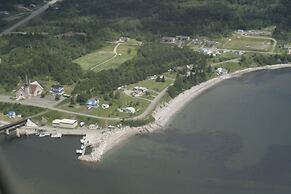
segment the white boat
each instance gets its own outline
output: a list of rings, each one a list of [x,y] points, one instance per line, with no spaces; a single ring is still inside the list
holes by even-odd
[[[61,138],[62,136],[62,134],[60,133],[55,133],[50,135],[52,136],[50,137],[55,138]]]
[[[83,150],[77,149],[76,152],[76,154],[82,154],[83,152]]]
[[[81,145],[81,149],[84,150],[85,149],[85,145]]]
[[[82,144],[85,143],[85,139],[81,139],[80,141]]]
[[[50,136],[50,133],[41,133],[40,132],[39,137],[46,137]]]

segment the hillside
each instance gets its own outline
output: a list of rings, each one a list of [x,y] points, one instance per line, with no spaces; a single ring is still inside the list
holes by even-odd
[[[171,0],[69,0],[65,0],[51,7],[46,13],[32,21],[28,26],[23,27],[17,30],[41,34],[35,35],[11,35],[0,37],[0,56],[2,62],[0,66],[1,85],[8,89],[12,89],[27,73],[31,78],[52,79],[62,83],[73,83],[85,78],[86,73],[79,65],[71,62],[105,46],[105,42],[117,40],[121,36],[128,36],[144,42],[158,42],[161,36],[188,35],[193,37],[197,36],[220,37],[225,36],[238,29],[257,29],[269,26],[277,26],[274,37],[284,40],[291,40],[290,30],[291,26],[291,20],[289,12],[291,8],[291,2],[286,0]],[[41,0],[7,0],[1,2],[2,7],[9,9],[16,3],[28,4],[41,2]],[[146,57],[151,59],[152,55]]]

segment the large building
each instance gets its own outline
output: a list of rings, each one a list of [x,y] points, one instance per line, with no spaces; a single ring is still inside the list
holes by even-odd
[[[55,119],[54,121],[53,119],[52,125],[53,127],[60,128],[74,129],[75,128],[78,126],[78,122],[77,120],[65,119]]]
[[[28,99],[32,97],[39,96],[41,95],[44,89],[37,81],[35,81],[31,83],[30,82],[23,84],[19,85],[16,91],[16,99],[19,100],[24,99]]]

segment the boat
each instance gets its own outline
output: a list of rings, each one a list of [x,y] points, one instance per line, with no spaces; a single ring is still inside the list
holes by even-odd
[[[83,152],[83,150],[77,149],[76,152],[76,154],[82,154]]]
[[[45,132],[41,132],[40,134],[39,132],[39,137],[46,137],[50,136],[50,133]]]
[[[85,143],[85,139],[81,139],[80,141],[82,144]]]
[[[62,134],[60,133],[55,133],[51,134],[51,137],[54,138],[61,138],[62,136]]]
[[[85,149],[85,145],[81,145],[81,149],[84,150]]]

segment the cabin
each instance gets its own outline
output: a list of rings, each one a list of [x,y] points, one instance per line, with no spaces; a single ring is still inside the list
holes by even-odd
[[[161,42],[164,43],[171,43],[172,44],[176,42],[176,38],[174,37],[162,37],[162,38]]]
[[[102,107],[103,109],[107,109],[111,106],[107,104],[106,104],[102,104]]]
[[[63,86],[61,85],[53,85],[51,88],[50,93],[52,93],[54,95],[60,95],[64,94],[65,91]]]
[[[188,36],[176,36],[176,40],[181,41],[190,41],[191,38]]]
[[[123,113],[124,112],[132,114],[135,114],[136,110],[134,107],[127,107],[123,109]]]
[[[31,97],[40,96],[43,92],[44,88],[36,81],[35,81],[31,83],[29,82],[24,84],[20,84],[16,90],[16,98],[17,100],[26,99],[30,99]]]
[[[222,68],[218,68],[217,67],[216,72],[218,76],[222,76],[228,74],[228,71],[226,69]]]
[[[67,119],[55,119],[54,121],[53,119],[52,125],[53,127],[58,128],[62,128],[73,129],[77,127],[78,126],[78,122],[77,120]]]
[[[7,113],[7,117],[10,118],[15,118],[16,117],[16,113],[13,111],[11,111]]]

